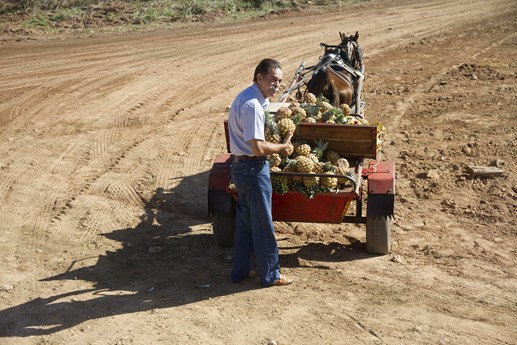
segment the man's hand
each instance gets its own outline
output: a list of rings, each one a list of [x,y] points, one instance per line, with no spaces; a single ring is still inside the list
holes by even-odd
[[[291,142],[290,141],[293,135],[293,132],[289,132],[283,139],[282,142],[283,144],[287,144],[287,147],[281,151],[284,156],[289,156],[290,150],[290,146],[292,146]]]
[[[284,138],[282,141],[282,143],[289,143],[294,133],[292,132],[288,132],[288,133]]]

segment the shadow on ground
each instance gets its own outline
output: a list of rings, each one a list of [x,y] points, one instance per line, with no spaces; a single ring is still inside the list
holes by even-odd
[[[141,221],[135,228],[117,229],[102,235],[121,244],[121,248],[97,257],[94,265],[88,265],[92,258],[85,258],[73,261],[65,272],[41,281],[64,281],[69,280],[90,282],[91,287],[40,298],[0,311],[0,337],[24,337],[50,334],[76,326],[88,320],[130,313],[142,312],[179,306],[219,296],[233,294],[260,288],[258,282],[247,281],[242,284],[231,284],[230,279],[232,248],[220,248],[215,244],[206,210],[206,191],[202,194],[205,200],[187,200],[179,198],[188,192],[205,190],[208,178],[208,172],[193,176],[187,177],[173,190],[157,189],[151,199],[145,206]],[[288,250],[293,253],[280,255],[283,267],[307,267],[300,263],[300,256],[306,260],[345,261],[370,257],[362,250],[352,250],[358,244],[343,245],[335,243],[325,244],[318,243],[295,247],[284,247],[281,240],[279,245],[282,252]]]

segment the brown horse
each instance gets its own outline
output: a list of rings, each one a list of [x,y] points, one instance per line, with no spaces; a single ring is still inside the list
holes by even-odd
[[[310,92],[317,96],[324,96],[335,106],[342,104],[348,104],[351,108],[359,103],[360,92],[363,76],[362,51],[358,41],[359,35],[357,31],[354,36],[347,36],[340,32],[341,42],[339,45],[328,45],[321,42],[321,46],[325,48],[325,53],[321,58],[319,63],[315,67],[312,76],[307,85],[306,92]],[[355,112],[360,114],[360,110],[356,107]]]

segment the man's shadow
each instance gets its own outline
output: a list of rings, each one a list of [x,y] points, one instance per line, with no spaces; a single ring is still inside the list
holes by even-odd
[[[179,306],[222,295],[232,294],[259,287],[251,282],[243,284],[231,284],[230,277],[231,264],[227,261],[230,248],[221,248],[216,245],[211,233],[207,211],[206,190],[208,183],[208,171],[197,175],[184,177],[178,186],[170,190],[157,189],[149,201],[145,204],[140,223],[134,228],[117,229],[100,235],[117,242],[116,249],[98,257],[79,258],[71,263],[65,272],[41,280],[46,281],[57,281],[74,280],[90,282],[93,286],[88,288],[35,299],[19,305],[0,311],[0,337],[23,337],[49,334],[78,325],[87,320],[122,314]],[[194,198],[190,197],[194,193],[200,193]]]
[[[258,281],[246,281],[240,284],[231,284],[230,279],[232,248],[223,248],[216,245],[210,230],[207,208],[206,190],[208,183],[208,171],[200,174],[183,178],[180,184],[172,190],[157,189],[151,199],[145,204],[140,223],[134,228],[117,229],[100,235],[119,243],[120,248],[97,257],[79,258],[71,263],[65,272],[41,280],[46,281],[77,280],[91,282],[93,287],[35,299],[19,305],[0,311],[0,337],[24,337],[50,334],[76,326],[88,320],[123,314],[156,310],[184,305],[211,298],[260,288]],[[350,251],[356,244],[345,245],[335,244],[325,245],[309,244],[296,248],[296,253],[281,255],[280,261],[287,267],[301,267],[298,255],[311,260],[346,261],[370,257],[359,252],[350,255]]]

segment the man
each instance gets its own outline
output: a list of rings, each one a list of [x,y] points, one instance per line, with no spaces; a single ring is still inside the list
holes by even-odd
[[[257,66],[254,73],[253,85],[242,91],[234,100],[229,111],[228,127],[230,140],[230,151],[234,154],[235,158],[232,168],[232,178],[238,193],[238,198],[236,216],[236,229],[234,251],[234,264],[231,276],[233,282],[237,283],[249,277],[251,270],[251,255],[255,253],[257,272],[262,287],[289,285],[294,281],[280,274],[280,269],[277,243],[274,234],[274,227],[271,208],[272,190],[269,167],[268,155],[275,153],[287,152],[292,135],[291,133],[283,139],[282,143],[274,143],[266,141],[264,135],[265,109],[269,103],[269,98],[279,91],[279,86],[282,80],[282,70],[279,62],[272,59],[264,59]]]

